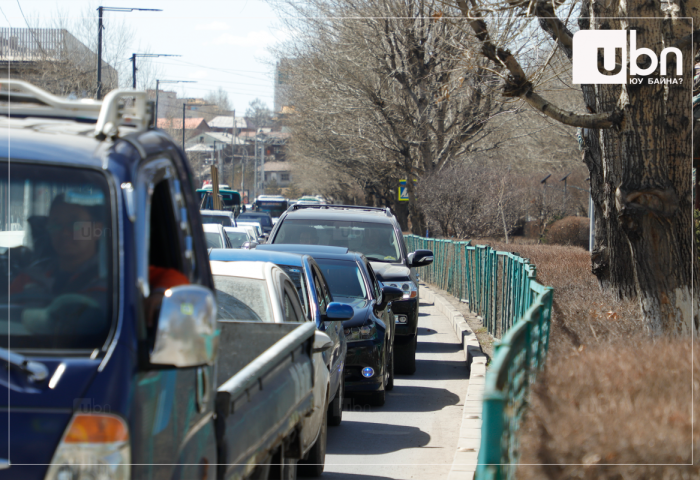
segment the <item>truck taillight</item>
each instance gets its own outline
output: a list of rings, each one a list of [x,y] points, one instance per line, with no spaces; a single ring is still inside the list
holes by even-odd
[[[115,480],[128,480],[130,476],[130,447],[128,427],[124,420],[116,415],[80,413],[74,415],[54,455],[46,476],[46,480],[83,480],[92,479]]]

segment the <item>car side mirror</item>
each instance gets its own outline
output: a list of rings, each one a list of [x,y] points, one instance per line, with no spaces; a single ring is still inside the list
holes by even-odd
[[[416,250],[408,255],[408,262],[410,267],[420,267],[430,265],[434,259],[433,252],[429,250]]]
[[[384,286],[382,288],[382,299],[378,307],[379,310],[383,310],[390,303],[399,300],[403,298],[403,290],[396,287]]]
[[[207,288],[197,285],[185,285],[172,288],[166,291],[162,301],[153,351],[150,355],[150,363],[161,365],[171,365],[177,367],[190,367],[214,364],[218,347],[218,334],[216,317],[217,307],[213,293]]]
[[[316,330],[314,334],[314,338],[312,352],[315,353],[322,353],[330,349],[334,345],[330,337],[322,331]]]
[[[254,241],[249,241],[242,244],[241,249],[252,249],[256,248],[259,244],[258,242]]]
[[[337,302],[332,302],[327,306],[324,321],[342,321],[351,319],[354,315],[354,310],[352,306],[346,304],[342,304]]]

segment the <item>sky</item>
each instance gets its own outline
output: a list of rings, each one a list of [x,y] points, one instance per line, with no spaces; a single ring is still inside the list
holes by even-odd
[[[135,30],[133,49],[142,48],[128,54],[146,51],[156,54],[173,54],[181,57],[161,57],[150,60],[162,69],[159,80],[189,80],[198,83],[161,85],[162,89],[177,91],[180,97],[202,97],[208,92],[222,87],[226,91],[238,115],[242,115],[252,100],[259,97],[272,110],[274,97],[273,81],[274,59],[266,49],[286,38],[275,13],[265,1],[257,0],[116,0],[50,0],[10,0],[0,2],[0,27],[27,28],[22,12],[31,24],[35,25],[35,19],[41,22],[50,21],[59,11],[71,17],[81,17],[87,5],[95,12],[95,36],[97,32],[97,6],[162,9],[162,12],[105,12],[103,18],[105,28],[109,28],[110,22],[120,18],[126,20]],[[142,59],[137,59],[137,67]]]

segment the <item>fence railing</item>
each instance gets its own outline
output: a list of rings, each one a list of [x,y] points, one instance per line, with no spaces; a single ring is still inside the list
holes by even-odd
[[[408,250],[427,249],[433,251],[434,261],[430,266],[422,267],[420,274],[424,281],[434,284],[459,299],[468,301],[471,312],[480,316],[489,333],[502,340],[496,343],[494,355],[486,375],[482,416],[482,434],[476,476],[478,480],[496,480],[513,478],[519,457],[519,445],[517,433],[528,401],[530,386],[544,365],[548,348],[553,290],[536,282],[536,268],[528,260],[513,253],[497,251],[487,246],[473,246],[468,242],[459,242],[406,235]]]

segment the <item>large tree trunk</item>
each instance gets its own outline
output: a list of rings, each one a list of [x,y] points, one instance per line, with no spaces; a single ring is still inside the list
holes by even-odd
[[[684,82],[680,85],[645,84],[641,85],[604,85],[595,87],[595,104],[591,105],[590,87],[584,87],[584,98],[596,112],[611,111],[616,106],[624,111],[624,119],[619,128],[589,131],[584,159],[589,167],[597,218],[595,248],[592,256],[593,270],[604,288],[610,289],[621,297],[637,297],[648,329],[654,334],[698,334],[698,297],[693,295],[691,282],[693,271],[697,274],[697,260],[693,256],[691,180],[691,104],[692,52],[687,48],[683,52]],[[590,28],[636,29],[638,47],[651,48],[658,56],[663,49],[692,31],[690,24],[678,19],[673,22],[637,18],[658,16],[660,9],[658,2],[630,2],[627,11],[606,11],[604,6],[593,0],[591,10],[599,15],[599,19],[593,18]],[[601,18],[624,15],[631,18],[615,20]],[[669,73],[676,73],[672,66]]]

